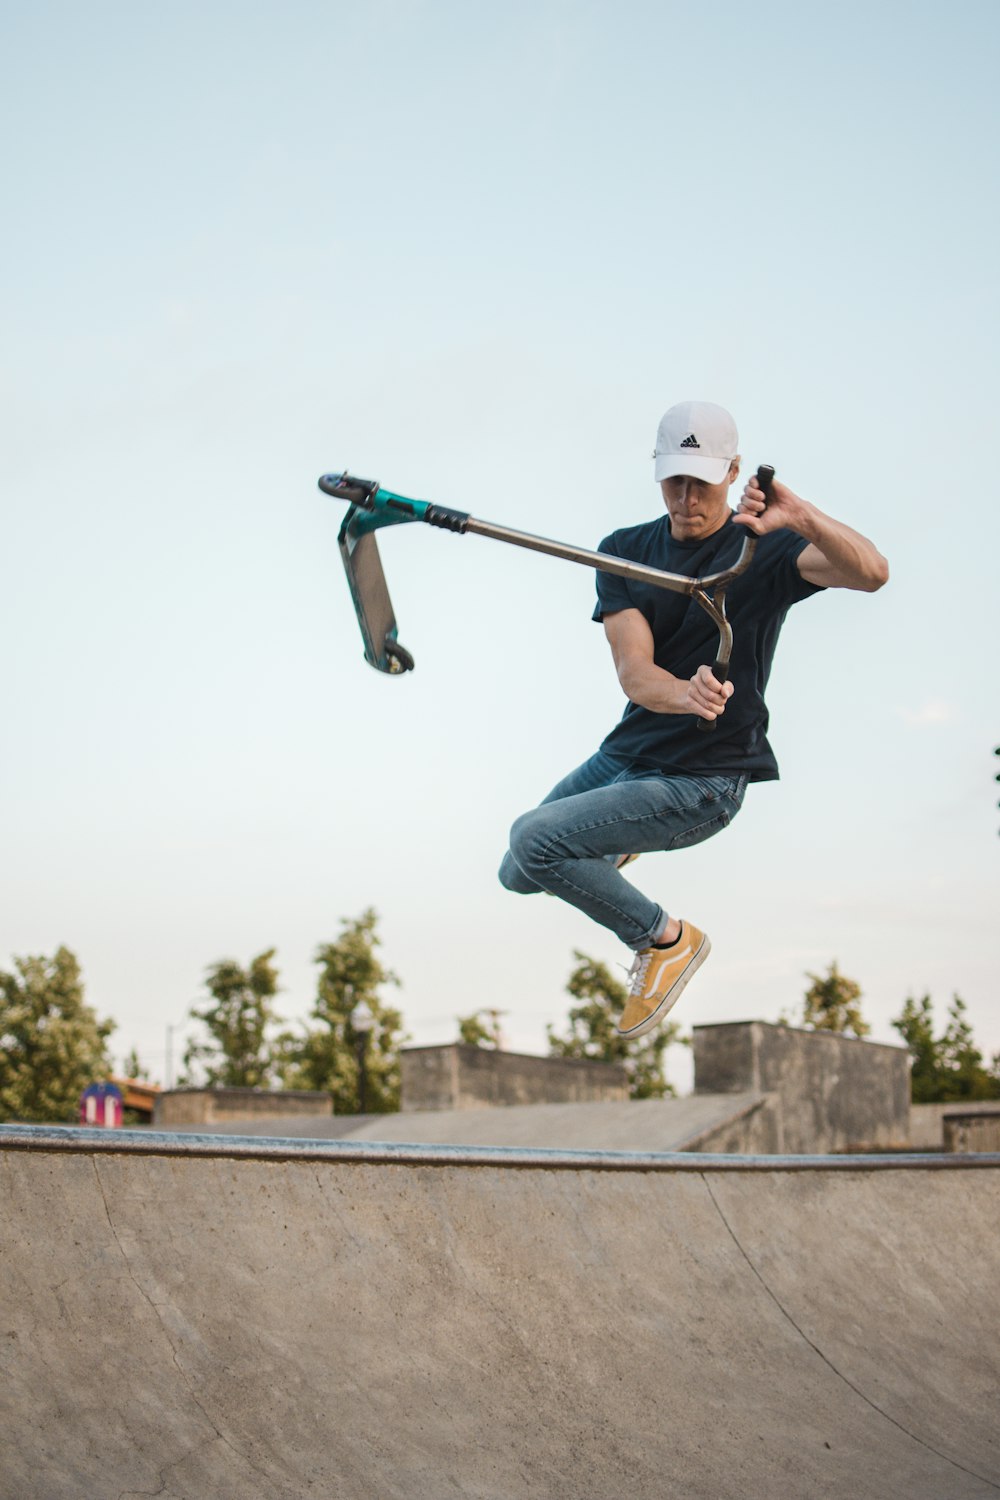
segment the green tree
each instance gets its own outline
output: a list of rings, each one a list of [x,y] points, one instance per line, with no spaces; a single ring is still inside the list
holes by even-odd
[[[358,919],[343,919],[341,937],[318,948],[315,958],[319,971],[316,1000],[310,1015],[316,1026],[308,1027],[304,1038],[285,1033],[281,1040],[284,1060],[284,1079],[288,1086],[326,1091],[332,1094],[336,1114],[358,1113],[360,1106],[359,1048],[365,1049],[365,1112],[382,1113],[400,1109],[400,1076],[399,1049],[403,1042],[401,1011],[384,1004],[379,992],[386,985],[399,985],[399,979],[383,965],[376,951],[380,945],[377,913],[369,907]],[[374,1018],[371,1031],[363,1041],[352,1022],[352,1013],[363,1000]]]
[[[939,1097],[939,1046],[933,1035],[934,1025],[932,1002],[929,994],[925,994],[919,1002],[911,996],[907,998],[901,1015],[890,1023],[900,1033],[909,1050],[911,1058],[911,1097],[914,1103],[935,1102]]]
[[[208,967],[205,983],[212,1001],[202,1009],[191,1007],[191,1017],[203,1023],[209,1034],[209,1041],[192,1040],[185,1049],[183,1083],[190,1083],[197,1074],[209,1087],[266,1087],[275,1081],[278,1064],[267,1030],[277,1022],[271,1001],[278,991],[278,971],[273,962],[275,950],[268,950],[253,958],[247,970],[230,958]]]
[[[985,1067],[983,1054],[975,1044],[971,1026],[966,1017],[967,1005],[957,994],[953,994],[952,1003],[948,1011],[948,1022],[942,1040],[942,1060],[945,1072],[960,1099],[982,1100],[1000,1097],[1000,1079],[997,1075],[996,1060],[992,1072]]]
[[[660,1098],[677,1092],[666,1079],[664,1052],[673,1042],[681,1040],[677,1023],[671,1021],[639,1039],[630,1041],[618,1035],[615,1026],[624,1009],[628,993],[626,985],[614,977],[606,965],[575,949],[576,964],[566,985],[567,992],[580,1003],[569,1010],[569,1034],[563,1037],[557,1036],[551,1025],[546,1027],[550,1056],[623,1063],[628,1074],[630,1097],[635,1099]]]
[[[499,1018],[503,1012],[489,1008],[484,1008],[466,1017],[458,1017],[459,1037],[460,1041],[465,1044],[501,1050],[503,1044]]]
[[[94,1010],[85,1003],[83,982],[77,960],[71,951],[61,945],[52,958],[39,957],[14,958],[14,972],[0,971],[0,1119],[30,1123],[77,1123],[80,1098],[88,1084],[106,1079],[112,1067],[106,1042],[116,1026],[112,1020],[99,1020]]]
[[[830,963],[827,975],[822,977],[811,973],[806,974],[812,982],[804,997],[803,1024],[806,1028],[853,1035],[859,1039],[869,1034],[871,1028],[863,1019],[859,1003],[862,996],[860,984],[839,973],[836,959]]]
[[[932,1000],[928,993],[918,1001],[908,996],[900,1016],[891,1023],[905,1041],[912,1057],[911,1090],[913,1103],[949,1102],[1000,1098],[1000,1058],[994,1058],[991,1069],[985,1066],[983,1055],[975,1044],[971,1027],[966,1018],[966,1004],[957,994],[953,996],[944,1033],[935,1039]]]
[[[134,1078],[137,1083],[144,1080],[148,1083],[149,1079],[149,1070],[140,1058],[138,1048],[133,1047],[126,1058],[123,1065],[126,1078]]]

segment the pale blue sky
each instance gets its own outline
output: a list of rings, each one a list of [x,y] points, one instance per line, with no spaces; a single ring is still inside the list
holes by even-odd
[[[864,986],[864,1009],[884,1041],[908,993],[965,997],[980,1045],[999,1051],[997,924],[995,565],[1000,539],[992,468],[997,392],[996,4],[504,3],[52,3],[0,8],[0,107],[5,141],[2,329],[3,693],[0,962],[67,943],[83,961],[91,1004],[120,1023],[114,1042],[162,1073],[165,1027],[183,1021],[208,962],[277,945],[287,1017],[306,1015],[314,992],[313,949],[374,904],[413,1042],[452,1040],[456,1014],[498,1005],[512,1047],[543,1050],[545,1021],[563,1022],[572,949],[627,963],[614,938],[559,902],[509,897],[494,879],[510,821],[596,746],[623,706],[601,631],[590,623],[591,574],[481,540],[401,527],[381,544],[412,676],[390,681],[366,667],[335,545],[342,509],[315,489],[317,474],[346,465],[400,490],[584,545],[659,510],[649,455],[662,409],[689,396],[721,401],[736,414],[747,466],[769,459],[799,492],[874,537],[894,571],[879,596],[826,595],[792,611],[769,694],[782,782],[754,789],[733,829],[696,851],[644,859],[631,873],[649,894],[710,930],[714,954],[676,1013],[683,1026],[794,1011],[811,971],[834,959]]]

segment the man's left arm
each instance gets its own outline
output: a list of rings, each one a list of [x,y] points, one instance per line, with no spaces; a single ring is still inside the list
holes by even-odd
[[[805,538],[808,543],[795,560],[799,574],[809,582],[822,587],[875,592],[889,579],[888,563],[871,541],[848,526],[832,518],[776,480],[772,481],[770,498],[767,504],[754,476],[747,483],[734,522],[759,535],[784,527]]]

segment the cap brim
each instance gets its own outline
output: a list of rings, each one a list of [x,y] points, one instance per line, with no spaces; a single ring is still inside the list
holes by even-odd
[[[689,476],[713,484],[721,483],[728,475],[732,460],[706,457],[685,453],[676,454],[656,454],[654,476],[657,482],[664,479],[681,475]]]

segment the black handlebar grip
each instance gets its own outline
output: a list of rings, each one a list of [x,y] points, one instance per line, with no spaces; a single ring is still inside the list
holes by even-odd
[[[433,504],[428,504],[422,519],[428,524],[459,533],[465,533],[470,519],[469,513],[462,512]]]
[[[756,473],[756,477],[759,488],[764,492],[765,505],[769,503],[772,497],[771,492],[771,485],[775,475],[775,470],[773,466],[765,464],[759,466]]]
[[[724,684],[728,679],[729,671],[729,663],[717,660],[712,667],[712,674],[720,684]],[[695,728],[700,732],[713,732],[716,727],[716,720],[708,720],[699,718]]]

